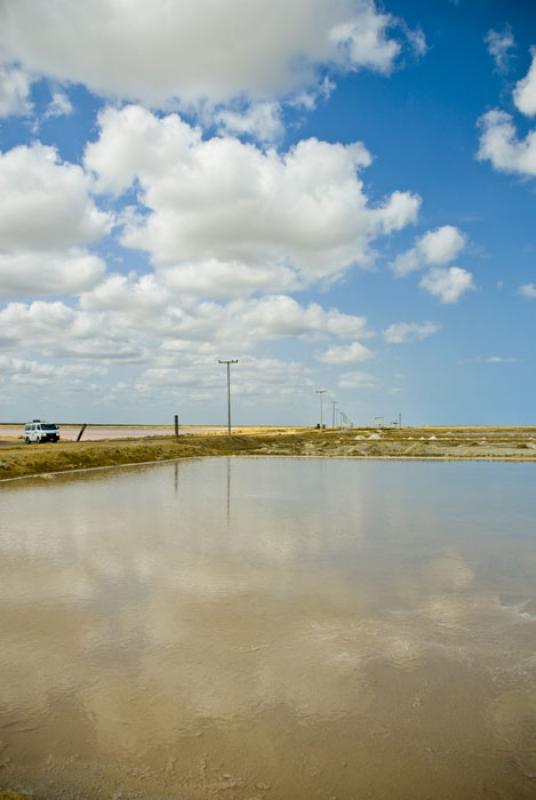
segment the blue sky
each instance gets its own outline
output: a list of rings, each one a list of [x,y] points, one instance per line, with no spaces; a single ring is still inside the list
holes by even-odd
[[[0,418],[9,421],[40,416],[63,421],[167,422],[177,411],[186,423],[218,423],[225,418],[224,373],[218,358],[239,358],[233,373],[235,420],[245,424],[314,424],[318,417],[317,389],[324,388],[356,424],[368,424],[377,416],[419,424],[529,424],[533,422],[536,265],[534,230],[536,159],[536,8],[533,3],[492,0],[374,3],[370,0],[258,0],[250,5],[227,0],[216,7],[207,0],[144,3],[132,0],[129,15],[118,1],[1,0],[0,15]]]

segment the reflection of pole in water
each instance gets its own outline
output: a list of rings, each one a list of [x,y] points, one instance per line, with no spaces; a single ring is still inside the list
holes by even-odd
[[[178,495],[179,491],[179,466],[178,462],[175,462],[174,467],[174,486],[175,494]]]
[[[230,522],[231,500],[231,458],[227,456],[226,463],[227,461],[226,468],[226,513],[227,525],[229,526]]]

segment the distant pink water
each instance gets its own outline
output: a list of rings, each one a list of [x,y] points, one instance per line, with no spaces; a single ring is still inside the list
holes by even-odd
[[[83,441],[124,438],[138,438],[160,436],[169,436],[173,434],[173,427],[163,427],[145,428],[137,426],[100,426],[96,427],[88,426],[83,435]],[[0,425],[0,439],[19,437],[23,436],[23,426]],[[60,426],[60,438],[64,440],[76,440],[81,426]],[[205,428],[189,428],[180,430],[180,434],[197,433],[205,433],[209,430]]]

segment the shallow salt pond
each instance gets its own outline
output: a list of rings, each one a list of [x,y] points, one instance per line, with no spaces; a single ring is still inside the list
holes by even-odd
[[[304,800],[531,798],[536,796],[536,465],[524,464],[222,458],[8,483],[0,487],[0,788],[25,789],[40,797],[177,799]]]

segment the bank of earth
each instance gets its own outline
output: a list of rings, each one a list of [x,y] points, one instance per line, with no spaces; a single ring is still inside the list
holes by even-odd
[[[150,437],[139,439],[114,439],[79,443],[66,441],[55,444],[25,445],[21,442],[10,443],[0,450],[0,480],[95,468],[137,464],[196,457],[215,456],[277,456],[430,459],[536,461],[536,427],[512,428],[425,428],[386,429],[318,430],[306,429],[290,432],[280,429],[271,432],[234,435],[230,438],[225,435],[201,435]]]

